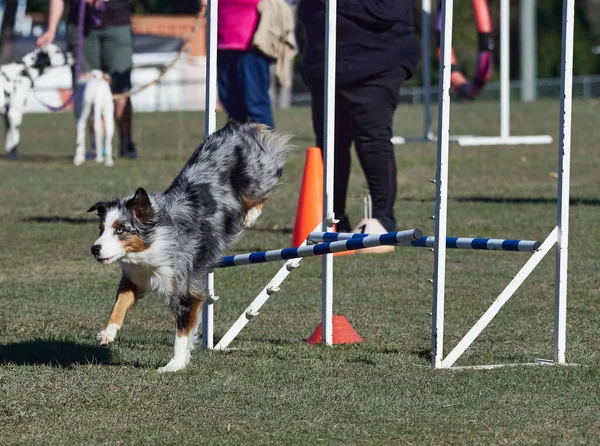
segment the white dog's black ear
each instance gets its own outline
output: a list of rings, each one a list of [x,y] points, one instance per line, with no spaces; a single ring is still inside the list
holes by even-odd
[[[150,199],[146,191],[142,188],[138,188],[132,198],[126,202],[126,207],[131,211],[135,218],[141,221],[148,221],[152,219],[154,215]]]
[[[106,212],[105,203],[101,201],[100,201],[96,203],[86,212],[92,212],[97,211],[97,212],[99,216],[104,213]]]

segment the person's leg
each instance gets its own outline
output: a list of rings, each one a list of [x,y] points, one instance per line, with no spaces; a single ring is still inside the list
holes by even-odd
[[[102,70],[110,75],[112,79],[111,88],[113,94],[124,93],[131,89],[132,50],[132,34],[130,25],[109,27],[102,31],[101,48]],[[136,151],[132,139],[132,107],[130,97],[114,100],[116,126],[119,132],[120,144],[120,155],[136,158]]]
[[[235,51],[228,51],[220,50],[217,55],[217,78],[219,99],[229,118],[239,122],[246,122],[247,118],[247,114],[245,105],[237,74],[237,64],[241,52]]]
[[[349,114],[345,101],[338,92],[336,96],[335,118],[336,122],[335,129],[334,174],[334,201],[333,205],[335,217],[340,220],[336,229],[341,232],[348,232],[352,229],[346,213],[346,199],[349,180],[351,162],[350,149],[353,137],[353,131],[349,119]],[[316,145],[323,150],[324,144],[324,79],[306,79],[307,86],[311,92],[311,110],[313,129],[316,139]]]
[[[356,130],[355,143],[358,156],[369,186],[373,209],[373,217],[378,219],[387,231],[393,232],[397,230],[393,207],[395,202],[397,186],[394,146],[391,142],[393,117],[397,104],[400,87],[406,75],[406,71],[400,67],[370,78],[343,91],[342,94],[348,102],[352,114],[353,126]]]
[[[262,53],[256,52],[245,52],[240,58],[238,66],[238,77],[241,87],[247,111],[251,121],[265,124],[270,127],[274,127],[274,122],[269,93],[270,78],[269,61]]]

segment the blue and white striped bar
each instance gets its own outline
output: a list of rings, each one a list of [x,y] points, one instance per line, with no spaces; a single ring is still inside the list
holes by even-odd
[[[289,248],[223,257],[218,266],[220,268],[284,260],[307,257],[318,256],[331,253],[369,248],[374,246],[407,244],[421,239],[423,232],[419,229],[408,230],[390,233],[367,235],[361,234],[360,238],[346,237],[348,239],[329,242],[308,246],[302,246],[298,248]],[[324,233],[327,234],[339,234],[337,233]]]
[[[540,241],[500,239],[476,238],[446,237],[446,247],[453,249],[494,250],[528,252],[533,252],[538,250],[541,245]],[[333,242],[341,240],[347,240],[360,239],[370,236],[366,234],[355,233],[311,232],[308,237],[308,240],[316,243],[325,242]],[[401,245],[408,245],[418,247],[434,247],[435,237],[431,236],[423,236],[415,240],[397,244]]]

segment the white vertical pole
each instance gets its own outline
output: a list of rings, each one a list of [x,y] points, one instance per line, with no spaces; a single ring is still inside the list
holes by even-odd
[[[218,0],[208,0],[207,5],[207,46],[206,69],[205,119],[205,132],[206,136],[212,133],[216,130],[216,106],[217,84],[217,10]],[[214,297],[214,273],[208,273],[208,296],[203,306],[202,319],[202,347],[206,349],[213,349],[214,343],[213,335]]]
[[[445,280],[447,217],[448,171],[449,143],[451,54],[452,46],[453,10],[453,0],[442,0],[442,23],[441,32],[440,79],[438,107],[438,126],[436,188],[435,235],[434,253],[435,257],[434,264],[434,285],[432,311],[432,353],[433,367],[442,368],[443,350]]]
[[[556,271],[555,301],[554,352],[554,360],[558,363],[565,363],[566,326],[567,296],[567,275],[568,253],[570,178],[571,132],[573,61],[574,17],[575,0],[563,0],[562,55],[560,114],[560,128],[558,162],[559,185],[558,190],[558,216],[557,260]]]
[[[509,0],[501,0],[500,7],[500,27],[501,31],[500,55],[500,69],[501,73],[500,98],[500,134],[501,138],[510,138],[510,7]]]
[[[422,43],[422,53],[421,57],[422,61],[423,81],[424,122],[424,131],[423,140],[429,140],[431,136],[431,62],[430,55],[431,47],[430,43],[431,35],[431,0],[422,0],[422,29],[421,33]]]
[[[324,163],[324,188],[323,231],[332,231],[335,218],[333,211],[333,201],[334,145],[335,113],[335,88],[336,66],[336,28],[337,0],[328,0],[326,7],[327,11],[326,28],[325,92],[324,113],[324,145],[323,149]],[[333,329],[332,325],[333,313],[333,254],[323,255],[322,264],[322,342],[327,345],[333,345]]]

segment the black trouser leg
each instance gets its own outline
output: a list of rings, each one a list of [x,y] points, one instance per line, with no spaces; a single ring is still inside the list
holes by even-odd
[[[339,94],[345,102],[351,114],[352,124],[355,128],[355,143],[358,156],[369,186],[373,209],[373,217],[378,219],[387,231],[397,231],[393,208],[397,189],[396,167],[393,144],[391,143],[393,118],[397,103],[400,86],[406,75],[405,69],[399,67],[352,85],[341,88]]]
[[[354,135],[354,131],[349,119],[349,111],[345,100],[338,94],[336,95],[335,126],[334,173],[334,201],[333,205],[336,218],[343,218],[346,214],[346,200],[350,171],[351,162],[350,149]],[[324,146],[324,88],[323,79],[307,79],[307,85],[311,91],[312,101],[312,118],[313,128],[316,138],[316,145],[322,149]],[[342,227],[343,231],[351,229]]]

